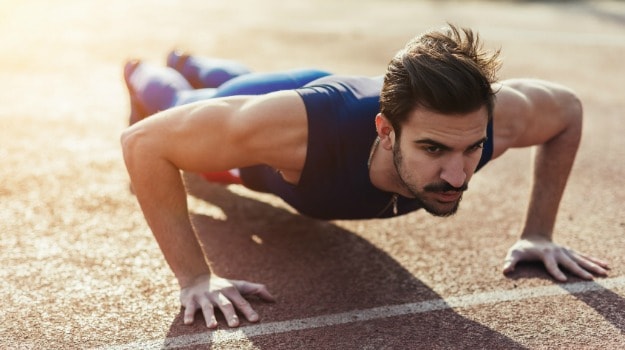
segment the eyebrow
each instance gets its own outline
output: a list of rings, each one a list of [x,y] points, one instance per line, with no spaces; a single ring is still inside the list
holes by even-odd
[[[429,138],[425,138],[423,139],[415,140],[414,143],[423,145],[434,146],[439,148],[445,151],[449,151],[453,149],[453,148],[449,146]],[[479,140],[468,146],[467,149],[469,149],[477,146],[481,144],[486,142],[488,139],[487,137],[484,137]]]

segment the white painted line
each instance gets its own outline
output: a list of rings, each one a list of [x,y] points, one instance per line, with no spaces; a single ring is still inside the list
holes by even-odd
[[[277,334],[290,332],[386,318],[456,308],[464,308],[475,306],[545,297],[593,292],[625,286],[625,276],[603,279],[590,282],[581,282],[522,289],[506,290],[466,295],[398,305],[378,307],[367,309],[287,321],[262,323],[235,329],[210,331],[197,334],[185,335],[158,340],[146,341],[141,341],[115,346],[100,348],[104,350],[139,349],[171,349],[199,345],[217,344],[230,342],[245,341],[257,336]]]

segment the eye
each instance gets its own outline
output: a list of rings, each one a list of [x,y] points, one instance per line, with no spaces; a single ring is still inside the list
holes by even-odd
[[[481,143],[471,146],[468,150],[468,152],[474,152],[478,150],[483,148],[484,144],[482,141]]]
[[[438,146],[429,146],[423,149],[430,154],[437,154],[441,152],[443,150]]]

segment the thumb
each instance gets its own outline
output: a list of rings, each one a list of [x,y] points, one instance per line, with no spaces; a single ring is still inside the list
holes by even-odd
[[[506,274],[513,272],[517,263],[518,263],[520,259],[518,254],[509,253],[506,257],[504,261],[503,269],[503,273]]]

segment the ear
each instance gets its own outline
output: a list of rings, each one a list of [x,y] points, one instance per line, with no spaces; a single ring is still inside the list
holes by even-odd
[[[388,150],[392,149],[394,141],[394,130],[392,125],[388,119],[381,113],[377,113],[375,120],[377,134],[380,139],[380,145]]]

